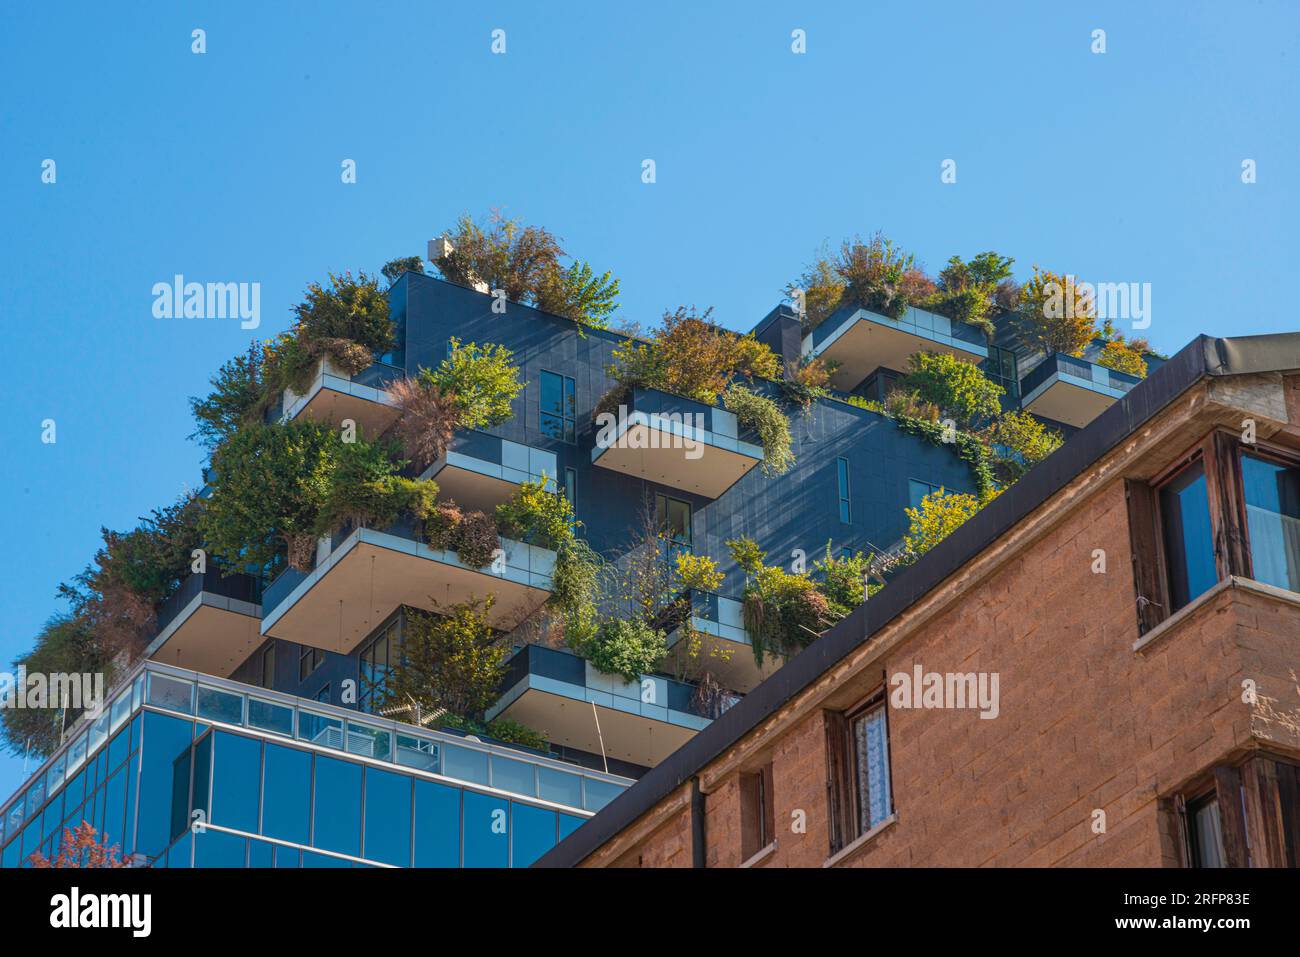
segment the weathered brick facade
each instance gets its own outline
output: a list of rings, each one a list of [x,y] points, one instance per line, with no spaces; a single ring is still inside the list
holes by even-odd
[[[771,762],[776,840],[751,861],[756,866],[1093,866],[1182,866],[1186,863],[1176,800],[1209,781],[1215,767],[1258,753],[1300,764],[1300,595],[1230,576],[1145,635],[1140,635],[1125,478],[1154,475],[1179,453],[1179,444],[1239,420],[1251,402],[1205,389],[1171,409],[1054,498],[946,583],[919,608],[862,643],[861,649],[699,771],[705,814],[706,867],[742,865],[740,775]],[[984,720],[977,710],[887,708],[893,816],[831,858],[826,712],[845,709],[918,664],[926,672],[997,672],[1000,692],[998,717]],[[683,785],[583,861],[589,865],[692,866],[690,786]],[[1271,385],[1286,410],[1269,431],[1290,443],[1300,416],[1296,376]],[[1246,775],[1247,830],[1275,812],[1266,796],[1252,804],[1252,775]]]

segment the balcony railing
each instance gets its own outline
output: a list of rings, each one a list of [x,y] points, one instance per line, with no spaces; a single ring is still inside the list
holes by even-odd
[[[839,364],[831,378],[831,385],[843,391],[852,391],[879,367],[901,372],[907,371],[907,357],[918,351],[947,352],[977,363],[988,358],[988,343],[984,331],[977,327],[914,307],[908,307],[897,320],[862,308],[846,307],[830,316],[805,337],[802,349],[805,355],[825,358]]]
[[[723,687],[746,694],[778,669],[782,663],[776,655],[769,654],[761,668],[756,662],[751,638],[745,628],[742,601],[715,593],[692,589],[687,591],[667,609],[657,626],[666,632],[670,659],[681,666],[701,669],[710,673]]]
[[[625,682],[621,677],[601,674],[587,660],[570,653],[538,645],[525,645],[509,661],[501,684],[502,696],[487,712],[488,719],[504,717],[520,721],[540,731],[555,743],[648,766],[655,765],[741,698],[737,694],[705,696],[697,685],[658,675],[643,675],[637,682]]]
[[[190,575],[176,592],[158,607],[155,637],[146,650],[147,657],[225,677],[233,673],[261,642],[260,628],[262,583],[259,577],[238,572],[226,574],[216,567]]]
[[[741,428],[735,415],[723,409],[653,389],[635,388],[618,411],[616,424],[598,423],[596,446],[592,449],[592,464],[710,498],[717,498],[763,460],[764,454],[755,433]]]
[[[549,596],[556,555],[549,549],[500,537],[501,559],[482,569],[465,565],[454,551],[436,549],[424,544],[420,525],[410,515],[383,529],[343,529],[319,543],[315,567],[308,573],[289,568],[267,587],[263,597],[262,634],[345,654],[350,652],[401,604],[432,611],[472,599],[495,598],[488,615],[494,626],[507,631],[543,605]]]
[[[535,448],[481,431],[463,430],[456,432],[445,455],[427,469],[421,477],[436,480],[441,498],[454,500],[463,507],[488,511],[512,497],[521,483],[546,479],[549,488],[554,491],[558,472],[557,458],[554,452]]]
[[[1021,379],[1022,408],[1038,415],[1076,427],[1084,427],[1115,401],[1122,397],[1142,381],[1139,377],[1113,370],[1084,359],[1057,353],[1047,357]]]
[[[266,422],[274,422],[307,419],[337,426],[345,419],[353,419],[366,437],[373,438],[383,433],[399,414],[386,393],[387,388],[405,375],[404,369],[378,362],[352,376],[334,366],[328,358],[322,358],[312,383],[302,395],[286,389],[266,412]]]

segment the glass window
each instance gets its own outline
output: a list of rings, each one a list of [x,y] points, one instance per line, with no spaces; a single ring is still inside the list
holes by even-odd
[[[249,868],[268,869],[273,867],[275,846],[269,842],[249,839],[249,860],[248,864]]]
[[[555,845],[557,832],[557,812],[511,801],[511,867],[528,867]]]
[[[243,868],[246,864],[246,851],[247,839],[239,836],[217,831],[204,831],[194,835],[194,867],[199,868]]]
[[[854,786],[857,802],[860,834],[865,833],[886,819],[891,812],[889,758],[884,704],[878,704],[850,721],[852,740],[854,772]]]
[[[266,688],[273,688],[275,683],[275,643],[273,640],[264,650],[262,654],[262,686]]]
[[[1300,592],[1300,469],[1283,465],[1252,455],[1242,454],[1242,473],[1253,578],[1258,581],[1292,591]]]
[[[299,682],[303,682],[324,663],[324,654],[321,650],[311,646],[302,646],[300,652],[299,675]]]
[[[1194,867],[1213,868],[1225,867],[1225,856],[1217,797],[1212,796],[1188,806],[1188,815],[1189,835]]]
[[[391,736],[390,731],[349,721],[346,748],[348,752],[389,761],[391,753]]]
[[[242,695],[200,685],[197,692],[197,714],[201,717],[214,721],[235,725],[243,724],[243,699]]]
[[[461,831],[460,808],[460,789],[418,779],[415,783],[415,819],[414,862],[416,867],[457,867],[460,863],[460,837]]]
[[[542,434],[571,443],[576,442],[576,397],[575,382],[573,378],[542,370],[540,381],[541,396],[539,428]]]
[[[331,693],[331,683],[327,683],[314,695],[314,700],[323,703],[330,703]]]
[[[598,811],[624,791],[624,788],[616,784],[593,778],[585,778],[585,809],[592,811]]]
[[[261,833],[269,837],[306,845],[309,839],[309,820],[311,805],[311,755],[305,751],[268,742],[265,746],[262,823]]]
[[[116,730],[126,721],[131,711],[131,697],[129,690],[117,698],[111,705],[111,716],[110,731]]]
[[[1169,584],[1171,614],[1211,587],[1217,579],[1206,483],[1203,464],[1198,462],[1178,475],[1160,490],[1159,499]]]
[[[443,746],[443,772],[446,776],[475,783],[488,784],[488,756],[486,752],[451,745]]]
[[[377,705],[384,697],[387,681],[394,667],[400,664],[401,620],[396,618],[361,651],[359,658],[359,683],[358,710],[373,713]]]
[[[91,727],[89,734],[89,751],[93,752],[101,746],[106,740],[108,731],[109,715],[105,713],[95,720]]]
[[[914,508],[920,508],[925,497],[935,492],[939,491],[939,486],[913,479],[909,479],[909,507]]]
[[[851,513],[849,466],[847,458],[837,458],[837,474],[840,522],[847,524],[852,522]]]
[[[343,721],[337,718],[300,710],[298,717],[298,739],[335,749],[343,749]]]
[[[564,494],[576,514],[576,469],[570,468],[565,468],[564,473]]]
[[[664,557],[669,563],[673,562],[680,553],[691,553],[693,536],[692,523],[692,507],[689,502],[673,498],[663,494],[656,494],[656,513],[662,536]]]
[[[463,814],[464,867],[490,867],[503,868],[508,866],[508,832],[509,826],[507,802],[501,799],[468,791],[463,794],[464,805]]]
[[[412,779],[404,775],[372,768],[365,768],[365,839],[363,856],[367,859],[403,867],[410,866],[411,849]]]
[[[261,699],[249,697],[248,702],[248,715],[247,722],[249,727],[267,731],[286,736],[293,736],[293,708]]]
[[[588,819],[567,814],[559,813],[559,838],[562,840],[583,824]]]
[[[582,807],[582,780],[580,776],[545,766],[538,766],[539,786],[539,797],[546,800],[575,807]]]
[[[191,682],[179,680],[156,673],[151,672],[149,676],[149,703],[163,709],[189,714],[193,713],[192,695],[194,687]]]
[[[396,764],[439,773],[439,754],[438,745],[431,740],[399,733],[396,737]]]
[[[170,842],[174,791],[174,763],[178,757],[189,755],[194,725],[190,720],[146,711],[144,715],[143,736],[149,744],[141,750],[140,786],[138,800],[138,820],[137,851],[151,857],[161,854]],[[183,802],[189,801],[187,785]],[[183,806],[180,813],[185,814],[189,808]]]
[[[492,786],[498,789],[528,796],[536,796],[535,765],[494,755],[491,759],[492,777]]]
[[[315,774],[312,845],[319,848],[359,857],[361,832],[362,770],[360,765],[318,755],[315,758]]]
[[[211,819],[213,823],[239,830],[255,833],[258,829],[259,809],[259,785],[261,774],[261,740],[216,731],[214,745],[214,765],[212,775],[212,796]]]

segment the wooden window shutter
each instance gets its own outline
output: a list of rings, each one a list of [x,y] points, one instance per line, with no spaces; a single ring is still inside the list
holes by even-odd
[[[853,793],[848,748],[848,725],[843,713],[825,710],[824,717],[826,736],[827,774],[827,787],[830,854],[836,853],[853,840],[856,835],[856,816],[852,797]]]
[[[1126,492],[1134,582],[1136,591],[1137,615],[1140,634],[1145,634],[1167,617],[1169,604],[1165,589],[1158,528],[1156,491],[1144,481],[1129,479],[1126,483]]]

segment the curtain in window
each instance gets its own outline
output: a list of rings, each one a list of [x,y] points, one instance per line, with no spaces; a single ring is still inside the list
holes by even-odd
[[[888,745],[885,720],[885,711],[883,705],[854,720],[853,728],[860,832],[864,833],[885,820],[890,815]]]
[[[1248,529],[1254,580],[1300,593],[1300,471],[1245,454],[1242,459]]]

